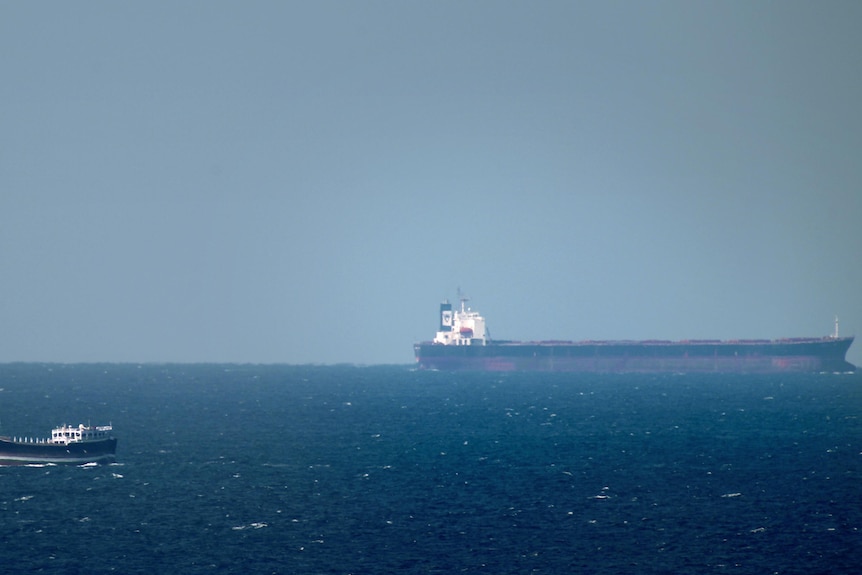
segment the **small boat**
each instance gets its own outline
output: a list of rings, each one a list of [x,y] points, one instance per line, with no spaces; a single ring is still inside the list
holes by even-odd
[[[0,436],[0,465],[53,464],[69,463],[74,464],[99,463],[113,460],[115,455],[117,440],[112,434],[112,426],[86,426],[80,423],[77,427],[64,424],[53,429],[50,439]]]

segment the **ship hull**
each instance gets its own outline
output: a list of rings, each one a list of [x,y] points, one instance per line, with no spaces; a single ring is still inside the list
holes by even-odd
[[[0,465],[53,464],[76,464],[109,462],[114,459],[116,450],[117,438],[110,438],[98,441],[78,442],[65,444],[38,443],[25,441],[14,441],[8,438],[0,438]]]
[[[853,339],[849,338],[803,338],[788,340],[745,342],[495,342],[484,345],[440,345],[428,341],[414,345],[416,360],[419,368],[452,371],[524,371],[606,373],[768,373],[795,372],[841,372],[854,371],[855,367],[844,359]]]

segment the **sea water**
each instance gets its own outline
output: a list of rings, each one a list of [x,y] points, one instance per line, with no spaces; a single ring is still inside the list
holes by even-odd
[[[0,530],[3,573],[269,573],[302,574],[443,573],[752,573],[858,573],[862,539],[862,377],[855,375],[674,375],[460,374],[415,371],[404,366],[104,365],[0,364],[0,434],[42,437],[60,423],[112,424],[119,441],[116,463],[108,465],[0,467]]]

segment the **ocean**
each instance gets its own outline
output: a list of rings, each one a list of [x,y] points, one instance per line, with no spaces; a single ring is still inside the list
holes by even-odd
[[[119,441],[116,464],[87,466],[0,467],[0,529],[3,573],[136,573],[370,574],[389,573],[588,574],[730,573],[735,574],[858,573],[862,545],[862,375],[673,375],[463,374],[415,371],[406,366],[130,365],[1,364],[0,369],[0,433],[44,438],[57,423],[112,423]]]

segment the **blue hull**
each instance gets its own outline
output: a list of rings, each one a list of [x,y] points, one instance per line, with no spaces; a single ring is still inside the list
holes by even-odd
[[[20,441],[14,441],[8,438],[0,438],[0,465],[52,464],[70,464],[99,463],[114,460],[117,442],[115,437],[97,441],[70,443],[66,445]]]
[[[855,366],[844,359],[854,338],[834,338],[828,337],[779,340],[678,342],[654,341],[628,342],[595,341],[585,342],[514,342],[500,341],[479,345],[443,345],[426,342],[416,344],[414,348],[417,364],[422,369],[488,371],[601,372],[608,373],[642,372],[649,373],[769,373],[794,372],[855,372]]]

